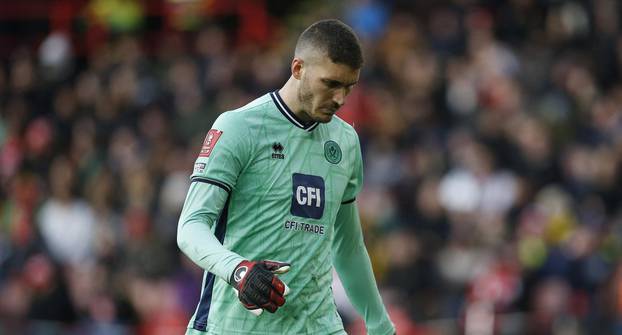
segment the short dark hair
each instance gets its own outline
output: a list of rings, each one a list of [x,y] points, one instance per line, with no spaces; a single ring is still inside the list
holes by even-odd
[[[316,22],[309,26],[299,37],[296,46],[296,55],[304,48],[311,47],[326,53],[332,62],[348,65],[353,69],[360,69],[363,63],[363,59],[360,42],[352,29],[344,23],[335,19],[329,19]]]

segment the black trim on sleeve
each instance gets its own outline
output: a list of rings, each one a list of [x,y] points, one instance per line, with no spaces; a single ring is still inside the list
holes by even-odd
[[[356,199],[357,198],[353,198],[353,199],[342,202],[341,204],[346,204],[353,203]]]
[[[212,179],[203,177],[192,177],[190,182],[201,182],[211,184],[219,187],[230,193],[232,188],[228,185],[224,183],[217,180]]]

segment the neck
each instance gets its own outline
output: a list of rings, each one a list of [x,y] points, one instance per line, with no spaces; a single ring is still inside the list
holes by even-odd
[[[283,101],[296,116],[300,120],[304,122],[305,124],[309,124],[313,122],[304,111],[302,106],[298,98],[297,89],[297,83],[296,79],[292,75],[284,85],[278,92]]]

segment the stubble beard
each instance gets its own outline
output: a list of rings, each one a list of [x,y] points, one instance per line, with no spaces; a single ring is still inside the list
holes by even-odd
[[[311,114],[313,106],[313,95],[310,90],[308,82],[306,80],[302,80],[301,85],[297,93],[297,97],[299,102],[302,109],[302,113],[308,117],[311,122],[316,121],[312,118]]]

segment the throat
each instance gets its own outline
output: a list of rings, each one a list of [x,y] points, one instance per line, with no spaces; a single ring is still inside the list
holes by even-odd
[[[304,110],[300,110],[296,112],[293,112],[294,114],[305,127],[315,123],[309,116],[309,114]]]

